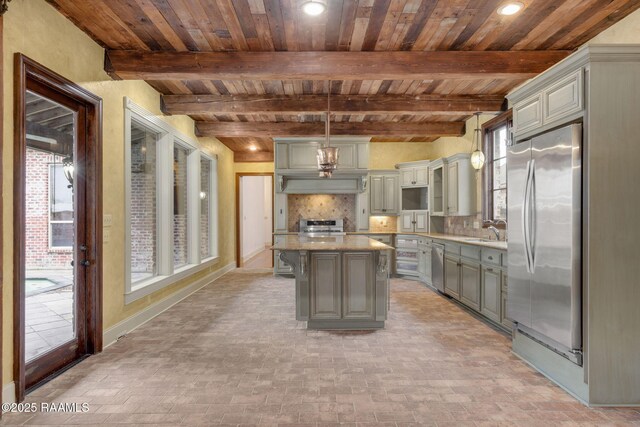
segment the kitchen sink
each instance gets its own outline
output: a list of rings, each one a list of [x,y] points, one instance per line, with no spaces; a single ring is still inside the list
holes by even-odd
[[[481,242],[485,243],[492,242],[497,242],[497,241],[489,239],[483,238],[465,238],[464,241],[469,242]]]

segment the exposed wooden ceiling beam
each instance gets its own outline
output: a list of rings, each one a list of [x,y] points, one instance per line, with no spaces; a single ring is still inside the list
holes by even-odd
[[[352,52],[330,51],[282,52],[160,52],[117,50],[107,50],[105,56],[105,70],[114,77],[122,79],[155,80],[304,80],[405,80],[454,79],[528,78],[542,72],[568,55],[571,51],[432,51]]]
[[[197,136],[230,137],[254,137],[321,136],[325,135],[325,124],[321,122],[209,122],[197,121],[195,131]],[[420,123],[410,122],[336,122],[331,124],[331,135],[376,136],[459,136],[464,135],[465,122],[424,122]]]
[[[234,162],[274,162],[274,153],[272,152],[258,151],[254,152],[248,151],[234,151]]]
[[[162,111],[167,114],[184,114],[188,115],[199,114],[315,114],[327,111],[327,95],[321,95],[200,95],[163,95],[162,100]],[[393,114],[418,115],[428,113],[463,115],[475,112],[494,112],[501,111],[504,98],[500,96],[450,96],[430,95],[408,96],[380,95],[331,95],[331,112],[337,114]]]

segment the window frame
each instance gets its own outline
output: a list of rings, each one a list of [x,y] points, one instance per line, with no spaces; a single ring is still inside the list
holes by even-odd
[[[484,226],[494,225],[498,228],[506,229],[506,225],[501,223],[496,225],[494,224],[495,218],[493,206],[493,159],[493,132],[500,127],[507,126],[507,146],[509,146],[512,138],[513,119],[512,114],[512,109],[510,109],[489,120],[482,125],[482,137],[483,151],[485,155],[485,164],[483,173],[482,188],[482,218]]]
[[[182,134],[158,116],[151,113],[136,104],[129,97],[124,97],[125,187],[125,305],[175,283],[191,275],[208,268],[218,261],[217,201],[218,197],[217,185],[211,187],[210,206],[209,219],[211,225],[209,229],[213,256],[201,260],[199,247],[200,237],[199,221],[200,217],[199,203],[200,185],[200,159],[204,157],[212,162],[210,184],[217,183],[217,156],[204,153],[198,142]],[[157,275],[132,283],[131,271],[131,126],[134,122],[159,134],[156,144],[156,249]],[[173,173],[174,147],[179,147],[188,150],[187,164],[187,264],[174,269],[173,238],[173,222],[174,180]]]
[[[63,168],[63,164],[53,162],[48,164],[48,229],[48,248],[49,252],[73,252],[73,246],[53,246],[53,224],[67,224],[69,223],[74,224],[74,220],[52,220],[52,198],[54,195],[54,190],[53,186],[52,173],[54,173],[54,169],[59,166]],[[73,191],[72,193],[72,203],[75,203]]]

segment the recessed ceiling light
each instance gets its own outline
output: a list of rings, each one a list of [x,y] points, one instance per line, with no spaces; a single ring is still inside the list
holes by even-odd
[[[250,147],[249,145],[249,150],[252,151],[257,151],[257,147],[253,145],[251,145]]]
[[[317,16],[321,14],[326,10],[326,6],[322,3],[318,1],[308,1],[304,3],[303,2],[302,9],[307,15],[313,16]]]
[[[510,16],[515,14],[521,11],[524,6],[524,4],[520,2],[510,2],[504,4],[498,8],[497,12],[501,15],[506,16]]]

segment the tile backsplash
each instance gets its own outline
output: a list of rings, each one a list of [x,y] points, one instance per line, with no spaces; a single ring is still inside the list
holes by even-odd
[[[491,239],[495,239],[495,234],[486,228],[482,228],[483,219],[481,213],[471,216],[451,216],[445,218],[445,233],[447,234],[458,235]],[[506,230],[502,229],[500,231],[500,240],[506,240]],[[474,228],[474,222],[478,222],[479,228]]]
[[[369,219],[369,231],[374,233],[381,232],[397,232],[397,223],[398,217],[394,216],[371,216]]]
[[[326,219],[341,218],[344,222],[344,230],[347,232],[352,232],[356,230],[356,194],[289,194],[287,203],[288,207],[288,231],[293,232],[299,232],[299,219],[306,218],[319,218]]]

